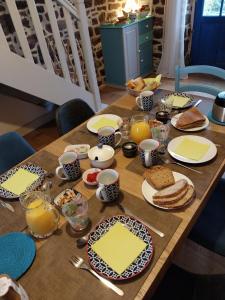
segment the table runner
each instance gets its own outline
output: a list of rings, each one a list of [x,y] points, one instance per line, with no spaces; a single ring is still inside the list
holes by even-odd
[[[64,299],[68,300],[73,299],[108,299],[106,300],[121,298],[110,290],[102,286],[100,282],[90,274],[82,270],[75,269],[68,261],[71,256],[75,254],[84,258],[87,263],[87,256],[86,249],[78,249],[68,224],[65,224],[59,232],[51,237],[38,251],[34,262],[31,268],[19,281],[24,287],[32,300],[45,299]],[[130,209],[130,211],[144,220],[150,223],[165,233],[165,237],[161,238],[157,235],[150,231],[153,239],[154,251],[154,255],[150,264],[142,274],[132,279],[115,283],[124,290],[125,294],[123,299],[133,299],[138,292],[153,267],[181,222],[181,219],[169,213],[157,210],[149,205],[144,201],[122,190],[120,201],[107,205],[103,205],[94,195],[89,201],[89,215],[93,224],[96,224],[102,216],[107,217],[117,214],[123,214],[122,207],[124,206]]]

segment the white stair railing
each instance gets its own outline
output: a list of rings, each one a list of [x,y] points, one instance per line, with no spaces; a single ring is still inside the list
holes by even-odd
[[[64,0],[56,0],[59,5],[63,6],[64,17],[68,33],[68,37],[72,53],[70,54],[73,58],[75,66],[76,78],[75,82],[77,82],[76,89],[76,93],[73,98],[87,96],[84,100],[88,102],[92,101],[91,105],[95,110],[99,110],[101,106],[99,91],[97,83],[95,70],[88,28],[88,22],[84,5],[83,0],[74,1]],[[72,86],[76,86],[71,78],[70,69],[67,62],[71,62],[71,57],[68,58],[68,54],[65,50],[65,46],[61,37],[52,0],[45,0],[45,6],[48,14],[54,40],[54,44],[58,55],[62,76],[66,83],[66,88],[71,87],[70,96],[72,93]],[[52,76],[51,80],[58,75],[55,74],[54,63],[49,52],[50,50],[46,41],[35,2],[35,0],[27,0],[27,3],[34,29],[42,55],[44,62],[46,71]],[[29,45],[21,19],[21,17],[16,5],[16,0],[5,0],[6,5],[10,14],[16,33],[23,52],[24,59],[35,65],[31,50]],[[87,74],[83,74],[82,66],[75,36],[75,25],[76,23],[80,32],[82,50]],[[0,25],[0,48],[7,42],[1,27]],[[89,87],[85,86],[84,76],[87,75]],[[19,63],[21,66],[21,58],[19,58]],[[79,89],[80,93],[77,93],[77,86]],[[37,65],[33,70],[37,71]],[[55,103],[59,104],[58,98]],[[28,69],[28,65],[24,69]],[[57,84],[60,82],[57,79]]]

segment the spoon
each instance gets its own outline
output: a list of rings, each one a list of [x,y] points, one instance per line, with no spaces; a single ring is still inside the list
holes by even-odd
[[[202,174],[202,172],[189,167],[180,163],[173,161],[168,160],[170,159],[166,159],[160,158],[162,162],[164,162],[166,164],[175,164],[183,167],[197,173]]]
[[[0,204],[1,206],[6,208],[12,212],[14,212],[15,211],[13,207],[13,206],[8,203],[7,203],[0,199]]]
[[[86,235],[82,237],[77,239],[76,244],[77,242],[77,247],[80,248],[84,247],[87,243],[88,239],[90,233],[86,234]],[[104,218],[103,216],[99,221],[98,223],[100,223]],[[96,225],[92,227],[91,230],[92,232],[95,226],[96,227]]]

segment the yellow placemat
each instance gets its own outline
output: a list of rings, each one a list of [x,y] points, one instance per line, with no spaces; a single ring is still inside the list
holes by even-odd
[[[166,99],[169,101],[171,101],[172,100],[174,108],[175,107],[184,107],[190,100],[190,98],[176,95],[171,95]]]
[[[210,145],[208,144],[202,143],[189,138],[183,138],[180,144],[175,148],[174,153],[175,153],[186,158],[198,161],[199,160],[208,152]]]
[[[92,126],[92,128],[96,129],[94,130],[99,130],[101,128],[106,126],[110,126],[116,129],[117,127],[118,129],[118,125],[117,121],[109,118],[103,117],[102,117],[98,119],[99,120],[95,122]]]
[[[3,188],[17,195],[19,195],[25,191],[27,187],[28,187],[40,177],[36,174],[34,174],[24,169],[20,168],[8,179],[0,185],[3,187]]]
[[[117,222],[111,227],[107,233],[96,242],[92,245],[92,249],[115,271],[119,274],[122,274],[129,266],[148,245],[138,237],[131,232],[121,223]]]

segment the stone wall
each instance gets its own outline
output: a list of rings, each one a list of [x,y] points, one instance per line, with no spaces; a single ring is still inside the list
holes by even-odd
[[[85,0],[85,5],[89,23],[89,29],[98,81],[99,85],[103,84],[105,78],[104,69],[104,65],[100,35],[99,25],[107,19],[111,19],[117,16],[118,11],[121,11],[124,7],[126,0]],[[153,60],[154,70],[156,70],[160,60],[162,52],[163,32],[165,5],[165,0],[151,0],[152,4],[153,24]],[[29,13],[26,0],[16,0],[17,6],[19,10],[35,63],[43,65],[44,64],[39,46],[37,40]],[[2,25],[10,47],[12,51],[22,55],[22,51],[19,44],[11,19],[8,13],[4,0],[0,0],[0,22]],[[54,46],[54,40],[52,35],[52,31],[46,11],[44,0],[35,0],[39,14],[41,22],[43,26],[45,35],[50,49],[52,59],[57,63],[57,52]],[[67,43],[68,37],[62,8],[53,0],[60,32],[68,48],[69,53],[71,53],[71,49]],[[186,18],[185,41],[185,53],[186,61],[188,61],[189,55],[189,46],[191,34],[191,24],[192,0],[188,0],[188,8]],[[61,74],[60,66],[56,66],[56,70],[60,76]],[[142,4],[150,3],[149,0],[142,0]],[[76,36],[79,43],[79,33],[76,29]],[[72,73],[73,70],[72,63],[70,67]],[[82,64],[84,71],[86,67]],[[80,50],[80,55],[82,58],[82,53]],[[70,61],[72,61],[72,56],[70,56]]]

